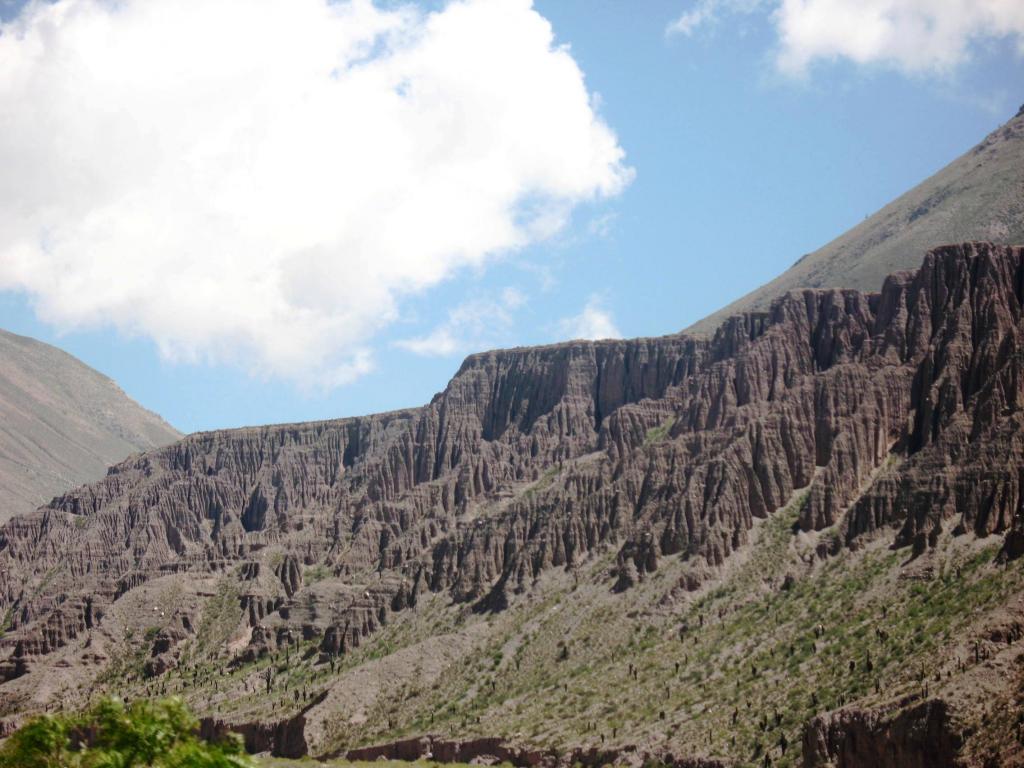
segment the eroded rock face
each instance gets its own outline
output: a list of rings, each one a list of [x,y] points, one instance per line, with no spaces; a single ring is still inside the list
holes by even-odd
[[[805,729],[803,749],[803,765],[807,768],[824,768],[829,765],[838,768],[957,768],[963,765],[958,756],[964,741],[951,720],[948,708],[943,700],[929,700],[907,708],[889,712],[853,708],[843,709],[814,718]]]
[[[301,758],[307,754],[307,746],[304,734],[305,715],[301,713],[295,716],[278,722],[242,723],[227,723],[219,719],[206,717],[200,720],[199,734],[203,739],[211,741],[222,741],[228,733],[234,733],[241,736],[246,750],[251,753],[268,753],[276,757],[293,758]]]
[[[672,768],[725,768],[726,763],[711,758],[678,758],[669,753],[651,753],[632,746],[604,749],[576,749],[564,752],[515,746],[499,738],[480,738],[462,741],[426,736],[347,751],[344,756],[347,760],[363,762],[382,760],[414,761],[429,760],[441,763],[456,763],[482,765],[510,764],[519,768],[567,768],[571,766],[593,767],[614,765],[633,766],[656,765]]]
[[[765,312],[733,317],[708,341],[681,336],[626,341],[578,342],[470,356],[445,390],[422,408],[351,419],[197,434],[113,467],[104,481],[80,488],[0,528],[0,615],[9,614],[10,631],[0,639],[0,677],[12,680],[98,624],[114,602],[167,574],[226,575],[237,589],[240,624],[249,629],[250,646],[237,656],[252,659],[294,638],[318,639],[323,660],[345,653],[430,589],[485,610],[501,610],[545,568],[568,568],[599,547],[615,547],[618,565],[607,586],[625,591],[671,556],[694,562],[692,589],[746,541],[755,519],[770,515],[802,487],[809,490],[798,524],[806,530],[837,526],[848,547],[889,528],[896,542],[924,550],[946,527],[981,536],[1010,533],[1007,555],[1019,554],[1024,446],[1021,434],[1023,249],[975,243],[936,250],[917,273],[891,276],[877,295],[835,290],[790,293]],[[158,666],[172,662],[175,637],[161,638]]]

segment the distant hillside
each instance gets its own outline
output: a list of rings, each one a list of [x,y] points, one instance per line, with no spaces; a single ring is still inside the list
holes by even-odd
[[[913,189],[817,251],[806,255],[780,276],[691,326],[685,332],[709,336],[729,316],[748,311],[766,310],[773,299],[793,289],[842,287],[875,292],[887,274],[918,268],[927,250],[944,244],[976,240],[1007,244],[1024,242],[1024,106],[1015,117],[985,138],[980,144]]]
[[[0,522],[9,519],[13,514],[30,511],[71,488],[103,477],[107,467],[138,451],[163,446],[179,438],[180,434],[163,420],[135,403],[111,380],[56,347],[0,330]]]

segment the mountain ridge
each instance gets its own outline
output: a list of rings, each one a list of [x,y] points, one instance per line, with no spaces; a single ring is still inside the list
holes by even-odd
[[[1005,244],[1024,242],[1024,106],[1017,114],[955,160],[824,246],[801,257],[781,275],[686,328],[688,334],[709,335],[729,314],[765,310],[773,299],[792,289],[842,287],[868,291],[875,290],[887,274],[918,267],[925,252],[945,244],[982,240]]]
[[[887,675],[884,689],[866,672],[839,674],[806,648],[814,613],[787,598],[792,593],[809,605],[817,591],[846,588],[828,564],[849,561],[849,572],[883,573],[893,586],[865,603],[863,621],[890,628],[877,600],[906,599],[914,611],[923,610],[898,574],[936,567],[974,580],[962,596],[988,608],[982,619],[995,622],[997,588],[1018,590],[1023,474],[1024,248],[977,243],[941,248],[926,256],[921,269],[889,276],[878,292],[807,290],[786,293],[768,311],[729,317],[710,340],[682,336],[572,343],[470,355],[444,390],[424,407],[304,425],[282,425],[193,435],[112,467],[104,478],[0,527],[0,606],[9,630],[0,638],[0,716],[14,718],[62,697],[89,697],[107,691],[187,695],[222,726],[256,734],[277,753],[336,754],[389,736],[425,734],[437,712],[452,732],[528,739],[562,747],[624,746],[628,738],[674,754],[735,762],[748,749],[764,755],[766,731],[801,741],[800,729],[823,707],[921,693],[906,661],[923,659],[912,642],[897,653],[878,640],[852,662]],[[555,719],[533,715],[560,687],[624,658],[661,666],[674,657],[664,710],[650,712],[650,690],[612,734],[592,730],[593,707],[613,706],[599,690],[591,704]],[[723,728],[742,696],[767,706],[801,677],[784,671],[789,658],[823,687],[780,714],[774,729],[735,722],[744,738],[703,740],[686,713],[699,706],[708,722]],[[791,619],[794,634],[767,654],[743,627],[774,614],[744,607],[762,598]],[[486,666],[435,708],[413,681],[428,673],[443,692],[460,683],[454,668]],[[778,549],[745,576],[733,602],[714,595],[766,545]],[[715,675],[731,675],[719,697],[697,687],[704,664],[685,651],[691,640]],[[657,658],[623,635],[642,605]],[[478,690],[480,675],[520,699],[520,715]],[[751,648],[754,676],[732,677],[743,661],[718,657],[737,644]],[[824,724],[818,755],[844,748],[841,725]],[[555,635],[546,634],[544,617],[563,612],[573,620]],[[973,628],[952,624],[951,648],[972,636]],[[813,636],[838,648],[861,648],[830,634]],[[943,728],[954,728],[968,710],[953,706]],[[964,621],[959,602],[935,621]],[[777,764],[789,764],[782,738],[772,749]],[[514,650],[544,641],[543,650],[520,656]],[[670,713],[673,732],[659,730]]]
[[[64,351],[30,338],[0,330],[0,465],[0,522],[39,506],[79,484],[102,477],[108,465],[120,461],[132,453],[165,444],[182,436],[162,419],[131,400],[113,380],[91,368]]]

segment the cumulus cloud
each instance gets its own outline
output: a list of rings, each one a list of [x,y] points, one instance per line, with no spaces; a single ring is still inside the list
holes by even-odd
[[[479,266],[557,231],[576,204],[618,194],[632,177],[615,135],[596,113],[582,73],[567,48],[554,44],[551,26],[526,0],[458,0],[433,13],[369,0],[278,0],[179,2],[175,0],[35,0],[0,29],[0,289],[26,291],[41,318],[63,329],[108,326],[153,339],[168,359],[236,361],[256,371],[331,386],[357,377],[372,365],[372,338],[396,317],[401,297],[433,287],[460,269]]]
[[[803,75],[814,62],[846,59],[858,64],[876,64],[915,74],[948,72],[969,59],[973,48],[987,39],[1010,39],[1024,55],[1024,4],[1019,0],[700,0],[667,26],[668,33],[691,34],[699,27],[726,13],[749,13],[769,8],[778,36],[777,67],[788,75]]]
[[[781,47],[778,62],[783,72],[802,73],[814,60],[845,58],[859,64],[882,63],[910,72],[948,71],[967,60],[971,44],[987,38],[1013,38],[1024,52],[1024,4],[1019,0],[783,0],[776,17]]]
[[[514,312],[526,303],[527,297],[518,288],[506,287],[497,300],[483,299],[471,299],[460,304],[449,311],[446,320],[425,335],[397,340],[394,345],[419,355],[445,357],[500,345],[506,341],[509,331],[514,327]]]
[[[611,312],[605,309],[602,301],[598,295],[592,295],[580,313],[571,317],[565,318],[559,323],[558,330],[561,337],[567,339],[582,339],[593,340],[613,338],[621,338],[621,334],[615,324]]]

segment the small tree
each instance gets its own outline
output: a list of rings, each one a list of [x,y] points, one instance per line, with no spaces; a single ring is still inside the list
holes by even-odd
[[[172,698],[155,702],[141,701],[128,705],[117,699],[106,699],[84,714],[36,717],[12,735],[0,749],[0,768],[185,768],[250,768],[252,764],[236,736],[217,744],[203,741],[196,737],[198,723],[180,699]]]
[[[63,719],[44,715],[33,719],[13,734],[0,749],[0,768],[62,768],[67,764],[68,728]]]

